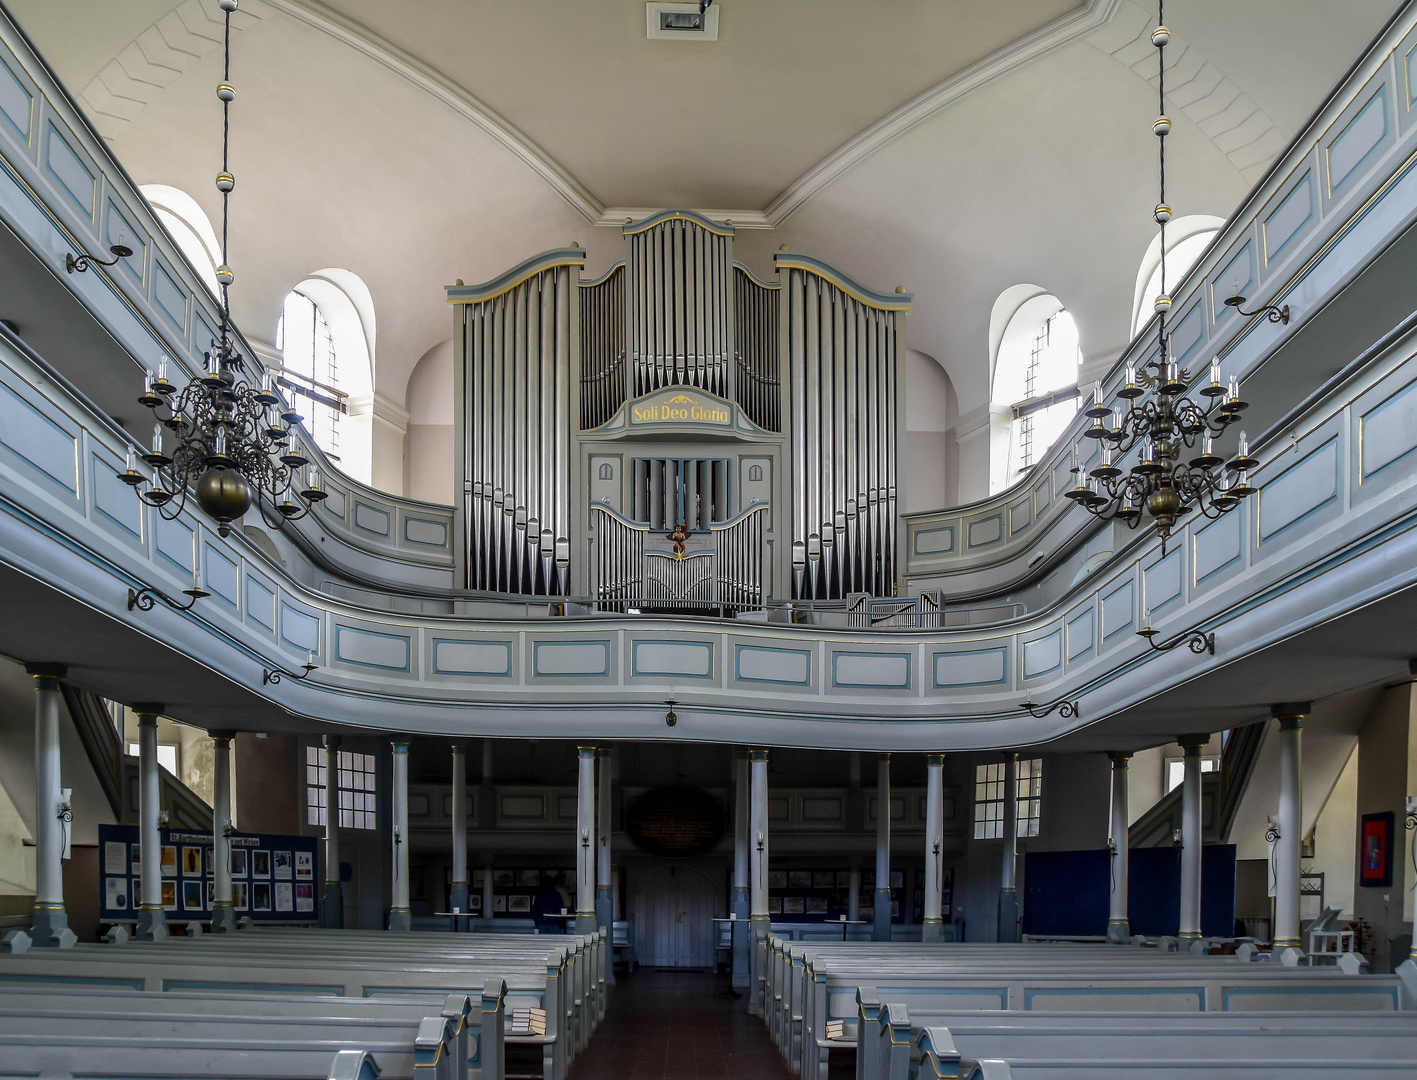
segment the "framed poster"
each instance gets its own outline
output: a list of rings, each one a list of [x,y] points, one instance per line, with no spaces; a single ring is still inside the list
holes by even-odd
[[[289,882],[277,881],[274,885],[274,895],[275,911],[280,912],[293,912],[293,885]]]
[[[517,872],[517,886],[535,888],[540,886],[542,873],[535,869],[524,869]]]
[[[165,911],[177,911],[177,881],[161,881],[161,898],[162,906]],[[175,856],[174,858],[174,870],[175,868]]]
[[[1392,811],[1362,815],[1361,820],[1359,854],[1360,865],[1359,884],[1365,887],[1391,887],[1393,879],[1393,867],[1392,863],[1395,825],[1395,816]]]
[[[791,870],[787,872],[787,887],[792,888],[812,888],[812,872],[807,870]]]
[[[252,910],[260,912],[270,912],[272,908],[272,884],[267,881],[253,882],[252,891]]]
[[[235,911],[249,911],[249,883],[244,881],[232,882],[233,900],[233,907]]]
[[[768,902],[768,911],[770,915],[782,913],[782,897],[769,897]]]
[[[768,870],[768,889],[782,889],[787,887],[788,878],[786,870]]]
[[[277,880],[291,881],[293,877],[293,853],[288,850],[277,850],[272,853],[272,862],[274,877]]]
[[[121,912],[127,911],[129,907],[128,878],[124,877],[106,877],[105,882],[105,907]]]
[[[836,874],[832,871],[812,871],[812,887],[819,889],[829,889],[834,887]]]
[[[172,845],[162,845],[160,851],[160,860],[161,876],[166,877],[176,877],[178,868],[176,847]]]
[[[233,877],[245,877],[248,873],[248,849],[233,846],[230,850],[230,858],[229,862],[230,872]]]
[[[783,914],[803,914],[805,910],[804,898],[800,896],[784,897],[783,910]]]
[[[313,882],[296,882],[295,887],[295,901],[297,913],[313,913],[315,909],[314,888]]]
[[[104,873],[111,875],[123,875],[129,873],[129,866],[127,848],[127,843],[120,841],[108,841],[103,844],[104,856]]]
[[[516,894],[508,897],[508,906],[507,910],[511,913],[529,913],[531,909],[531,896],[524,894]]]
[[[271,852],[263,849],[256,849],[251,852],[252,877],[269,879],[271,875]]]
[[[313,879],[314,851],[300,851],[295,851],[295,879],[308,881]]]
[[[184,911],[191,912],[205,911],[203,882],[199,880],[182,881],[182,906]]]
[[[193,846],[182,846],[182,876],[200,877],[202,872],[202,848]]]

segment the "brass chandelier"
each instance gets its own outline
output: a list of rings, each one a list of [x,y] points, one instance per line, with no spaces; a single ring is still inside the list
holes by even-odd
[[[132,449],[119,479],[133,488],[139,498],[169,520],[178,516],[191,498],[218,523],[219,535],[228,536],[233,522],[255,505],[273,526],[303,517],[327,495],[320,487],[317,471],[293,441],[294,429],[304,420],[274,390],[269,370],[262,372],[257,386],[247,377],[243,355],[237,350],[230,318],[229,288],[235,278],[227,260],[229,197],[236,183],[229,169],[230,105],[236,94],[230,79],[231,16],[240,0],[217,0],[225,16],[224,73],[216,92],[223,109],[223,161],[215,183],[222,196],[221,264],[216,270],[221,302],[220,338],[205,355],[205,372],[180,390],[167,378],[167,359],[160,361],[156,377],[146,373],[139,403],[152,411],[155,421],[151,449],[140,457],[154,470],[151,482],[136,467]],[[171,450],[164,450],[164,428],[172,438]]]
[[[1191,376],[1172,356],[1167,321],[1172,302],[1166,284],[1166,225],[1173,217],[1165,195],[1165,140],[1172,126],[1165,112],[1164,51],[1171,34],[1164,24],[1164,5],[1158,4],[1159,24],[1151,36],[1158,55],[1160,112],[1152,127],[1159,144],[1159,200],[1152,214],[1160,229],[1160,293],[1153,303],[1158,319],[1156,356],[1138,368],[1128,364],[1115,407],[1105,404],[1101,383],[1095,384],[1091,406],[1084,411],[1093,422],[1083,435],[1100,443],[1100,462],[1084,475],[1074,448],[1073,472],[1078,482],[1065,496],[1102,520],[1119,519],[1135,530],[1148,515],[1154,522],[1164,553],[1173,530],[1183,516],[1197,509],[1206,518],[1219,518],[1256,491],[1247,478],[1258,462],[1249,456],[1247,437],[1241,432],[1237,456],[1228,462],[1214,452],[1213,439],[1239,420],[1248,403],[1241,399],[1238,377],[1222,383],[1218,358],[1211,363],[1208,384],[1198,389],[1199,403],[1186,395]],[[1140,445],[1138,462],[1125,470],[1115,462]],[[1183,449],[1196,449],[1199,453],[1182,462]],[[1225,302],[1238,310],[1244,299],[1235,297]]]

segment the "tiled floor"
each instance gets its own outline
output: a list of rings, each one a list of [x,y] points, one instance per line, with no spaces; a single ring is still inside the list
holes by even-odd
[[[687,1080],[790,1080],[791,1076],[758,1017],[748,1015],[745,997],[738,1000],[717,995],[728,989],[727,979],[700,972],[672,972],[641,969],[631,975],[621,975],[612,990],[606,1018],[572,1068],[568,1080],[658,1080],[671,1077]]]

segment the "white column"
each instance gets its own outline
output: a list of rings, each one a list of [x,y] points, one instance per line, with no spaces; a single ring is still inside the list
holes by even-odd
[[[890,758],[888,753],[878,754],[876,805],[877,830],[875,864],[875,879],[873,911],[873,941],[889,941],[891,937],[891,907],[892,897],[890,881],[891,803]]]
[[[1019,911],[1016,886],[1018,779],[1018,753],[1005,753],[1004,803],[1000,890],[998,912],[997,940],[1001,942],[1017,942],[1019,932]]]
[[[138,713],[140,817],[140,905],[138,913],[137,937],[155,940],[168,936],[161,894],[160,839],[160,780],[157,756],[157,719],[162,707],[157,705],[133,705],[134,711]]]
[[[66,829],[72,828],[72,808],[64,804],[62,789],[59,723],[60,681],[68,672],[61,664],[29,664],[27,670],[35,682],[35,845],[36,889],[32,917],[31,937],[34,945],[68,947],[74,943],[75,935],[69,930],[63,892],[63,863]]]
[[[1182,840],[1179,939],[1183,942],[1199,939],[1201,935],[1201,870],[1202,848],[1201,773],[1201,752],[1210,739],[1207,735],[1183,736],[1178,742],[1184,749],[1182,796]]]
[[[466,750],[462,744],[453,744],[451,748],[452,756],[451,804],[452,858],[452,879],[450,891],[450,910],[462,913],[469,912],[469,892],[467,838],[467,797]]]
[[[411,910],[409,898],[408,763],[409,739],[403,738],[392,740],[393,776],[392,805],[392,899],[388,927],[394,931],[407,931],[411,929]]]
[[[575,927],[577,933],[588,934],[596,929],[595,912],[596,853],[595,848],[595,796],[594,779],[595,747],[581,745],[578,749],[577,857],[576,899],[577,903]]]
[[[734,859],[732,892],[730,900],[730,916],[737,921],[732,924],[732,940],[731,969],[732,985],[736,987],[749,985],[750,967],[750,923],[751,911],[750,888],[750,830],[749,765],[747,751],[737,750],[734,759]]]
[[[231,769],[230,760],[233,732],[211,732],[213,742],[213,904],[210,927],[213,933],[235,932],[236,920],[233,905],[230,865],[231,789]]]
[[[1302,949],[1300,934],[1300,843],[1302,836],[1302,788],[1301,727],[1308,705],[1296,705],[1275,708],[1279,724],[1279,761],[1278,836],[1275,845],[1275,871],[1276,879],[1275,922],[1272,938],[1272,948],[1277,951],[1287,948]]]
[[[762,1014],[760,962],[762,958],[759,944],[770,932],[767,878],[769,857],[768,842],[768,750],[754,749],[749,752],[750,784],[750,914],[751,930],[750,957],[750,1012]]]
[[[1129,869],[1128,774],[1130,753],[1115,752],[1108,755],[1111,761],[1111,819],[1110,830],[1111,862],[1109,904],[1108,940],[1115,943],[1128,943],[1130,936],[1128,909]]]
[[[612,779],[613,749],[602,747],[596,751],[597,774],[596,803],[596,852],[597,856],[595,906],[597,926],[609,930],[613,921],[612,872]],[[613,977],[613,964],[609,972]]]
[[[925,876],[922,921],[922,941],[941,941],[942,935],[943,787],[944,754],[927,754],[927,768]]]

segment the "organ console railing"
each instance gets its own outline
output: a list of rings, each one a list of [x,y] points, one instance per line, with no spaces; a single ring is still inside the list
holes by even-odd
[[[765,530],[769,506],[758,503],[731,520],[708,528],[706,547],[677,551],[662,542],[668,538],[645,524],[628,520],[607,507],[592,507],[595,578],[592,595],[598,610],[622,612],[714,612],[726,615],[763,605],[768,592],[765,586]]]

